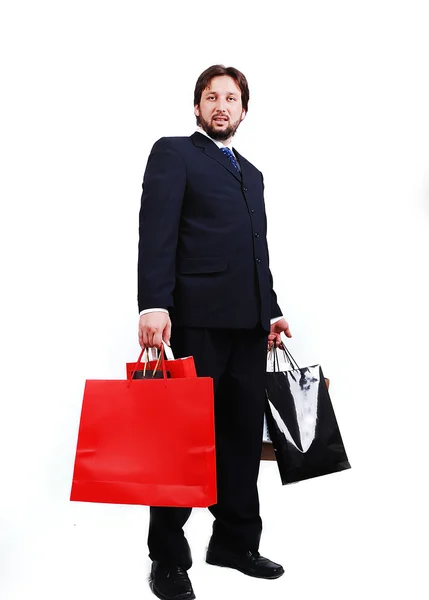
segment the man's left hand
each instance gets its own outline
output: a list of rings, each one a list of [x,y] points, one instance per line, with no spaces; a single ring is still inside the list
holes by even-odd
[[[278,348],[282,342],[281,337],[282,331],[286,336],[291,339],[292,335],[290,331],[288,322],[283,318],[276,322],[271,325],[270,329],[270,333],[268,337],[268,348],[271,349],[274,343]]]

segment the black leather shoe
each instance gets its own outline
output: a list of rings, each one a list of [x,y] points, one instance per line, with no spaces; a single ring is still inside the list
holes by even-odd
[[[212,565],[233,568],[247,575],[259,578],[271,579],[275,579],[284,574],[284,570],[282,566],[263,557],[257,552],[251,552],[235,553],[228,551],[211,549],[210,544],[206,557],[206,562]]]
[[[192,600],[196,598],[189,578],[185,569],[179,566],[174,566],[166,565],[158,561],[153,561],[151,571],[149,582],[152,592],[159,598],[163,600]]]

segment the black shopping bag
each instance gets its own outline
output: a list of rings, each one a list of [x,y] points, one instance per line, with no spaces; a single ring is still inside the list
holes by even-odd
[[[320,365],[300,368],[287,349],[283,346],[284,355],[291,369],[279,371],[278,350],[273,348],[274,371],[267,372],[266,393],[266,417],[269,433],[273,446],[281,478],[282,484],[292,483],[344,470],[351,467],[348,460],[323,373]]]

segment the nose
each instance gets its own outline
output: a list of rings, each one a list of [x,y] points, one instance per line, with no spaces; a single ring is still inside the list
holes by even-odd
[[[219,97],[217,104],[217,109],[218,111],[223,113],[226,112],[226,102],[224,99],[220,98]]]

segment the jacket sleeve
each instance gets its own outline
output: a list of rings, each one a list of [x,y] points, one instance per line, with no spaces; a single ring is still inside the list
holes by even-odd
[[[154,144],[148,160],[143,181],[143,189],[139,219],[138,276],[138,306],[140,311],[153,307],[173,307],[173,292],[175,285],[176,255],[181,211],[186,184],[186,168],[184,160],[169,138],[162,138]]]
[[[273,288],[273,279],[272,274],[270,268],[269,271],[270,292],[271,296],[271,311],[270,315],[271,319],[282,316],[283,315],[282,311],[277,302],[277,296]],[[266,233],[265,237],[266,251],[269,265],[269,253],[267,239],[267,219],[265,210],[264,208],[265,220],[265,233]],[[262,186],[264,191],[264,183],[262,174],[261,173],[262,181]]]

